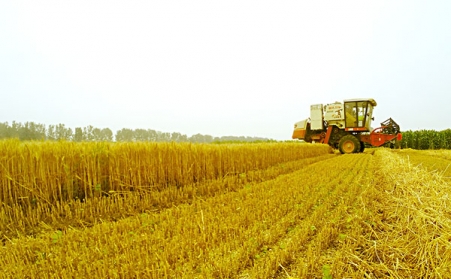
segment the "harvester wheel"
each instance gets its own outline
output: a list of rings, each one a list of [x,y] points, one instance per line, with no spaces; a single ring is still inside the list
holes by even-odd
[[[339,142],[339,149],[342,154],[347,154],[359,152],[361,148],[361,145],[359,141],[355,136],[351,135],[347,135],[343,137],[342,137]]]

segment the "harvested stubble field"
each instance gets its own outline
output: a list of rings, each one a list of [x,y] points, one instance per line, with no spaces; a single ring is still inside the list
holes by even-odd
[[[225,145],[204,144],[122,143],[23,143],[8,141],[1,143],[1,231],[3,242],[0,253],[0,278],[451,278],[451,215],[449,195],[451,189],[447,174],[451,151],[428,151],[373,149],[364,154],[341,155],[331,153],[327,146],[290,143],[229,144]]]

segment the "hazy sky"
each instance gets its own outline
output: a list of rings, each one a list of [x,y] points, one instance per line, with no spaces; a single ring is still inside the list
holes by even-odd
[[[198,133],[216,136],[258,136],[281,140],[290,139],[294,123],[308,117],[311,104],[325,104],[352,98],[374,98],[378,104],[374,111],[375,121],[373,128],[390,116],[399,123],[402,130],[433,129],[439,130],[451,128],[449,113],[451,105],[451,1],[299,1],[215,1],[211,0],[169,1],[79,1],[18,1],[0,0],[0,122],[34,122],[48,125],[62,123],[72,128],[90,125],[115,131],[124,128],[141,128],[192,135]]]

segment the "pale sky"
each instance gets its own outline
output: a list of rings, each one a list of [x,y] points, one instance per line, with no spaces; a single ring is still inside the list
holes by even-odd
[[[451,103],[451,1],[260,1],[198,1],[111,1],[36,1],[0,0],[0,122],[34,122],[48,125],[62,123],[71,128],[89,126],[118,130],[124,128],[140,128],[191,135],[198,133],[216,136],[253,136],[284,140],[291,139],[293,123],[309,117],[311,104],[325,104],[352,98],[374,98],[379,105],[375,108],[373,128],[391,116],[404,130],[431,129],[440,130],[451,128],[448,114]]]

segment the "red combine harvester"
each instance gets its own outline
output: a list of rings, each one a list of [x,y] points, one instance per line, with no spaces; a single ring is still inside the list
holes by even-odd
[[[371,125],[373,109],[377,104],[374,99],[359,99],[347,99],[342,103],[338,102],[331,104],[324,105],[320,104],[315,105],[311,105],[310,118],[295,123],[292,138],[302,140],[309,143],[314,142],[328,144],[334,148],[339,149],[341,153],[345,154],[363,152],[365,145],[377,147],[384,146],[394,147],[402,138],[399,125],[394,120],[390,118],[381,123],[381,127],[371,130]]]

